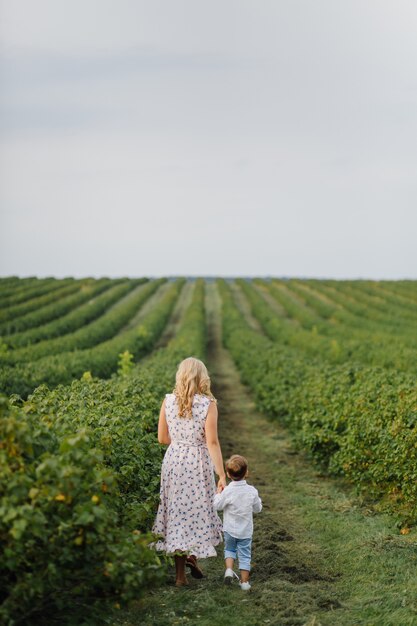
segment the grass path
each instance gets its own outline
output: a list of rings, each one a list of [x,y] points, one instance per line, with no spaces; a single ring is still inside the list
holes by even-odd
[[[250,305],[241,288],[234,280],[233,282],[229,283],[233,296],[237,305],[243,314],[249,326],[256,331],[262,333],[262,327],[259,321],[252,314]],[[208,305],[210,313],[210,317],[212,320],[211,326],[213,331],[212,334],[219,332],[216,327],[217,323],[217,317],[212,316],[217,312],[210,309],[216,301],[211,299],[216,296],[216,291],[210,286],[208,292],[212,297],[209,296],[207,305]],[[220,353],[220,350],[218,355],[214,354],[211,360],[215,363],[219,360],[224,361],[225,355]],[[212,347],[217,341],[217,343],[221,349],[221,335],[212,339]]]
[[[191,303],[195,286],[195,281],[188,280],[184,285],[174,308],[171,316],[160,338],[156,344],[154,350],[166,346],[171,339],[175,336],[176,332],[180,325],[183,317]]]
[[[400,536],[392,518],[382,515],[376,515],[364,508],[346,487],[320,475],[302,455],[294,451],[288,433],[256,410],[249,394],[240,382],[238,373],[228,353],[221,345],[220,303],[215,283],[206,286],[209,331],[208,364],[213,381],[213,391],[218,399],[220,436],[224,458],[233,453],[242,453],[249,459],[250,481],[258,488],[265,508],[255,519],[253,557],[252,592],[244,593],[236,586],[225,588],[222,583],[223,569],[222,546],[218,547],[218,557],[200,562],[207,577],[201,581],[191,579],[189,588],[177,589],[172,585],[173,571],[163,588],[151,592],[112,622],[122,626],[194,624],[205,626],[256,626],[264,624],[275,626],[299,625],[312,626],[411,626],[417,624],[416,542],[414,534]]]
[[[172,284],[168,281],[158,287],[156,291],[149,296],[130,320],[119,330],[117,334],[121,334],[138,326],[143,320],[153,309],[157,307],[159,302],[170,288]],[[141,285],[138,287],[144,287],[150,283],[145,283],[145,285]],[[140,289],[135,289],[136,293]]]

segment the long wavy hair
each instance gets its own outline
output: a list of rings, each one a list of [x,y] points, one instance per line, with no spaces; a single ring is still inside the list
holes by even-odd
[[[183,417],[188,418],[192,417],[192,408],[193,398],[195,394],[199,394],[204,395],[216,401],[211,391],[211,383],[206,366],[201,360],[193,357],[188,357],[179,364],[176,374],[176,383],[173,392],[176,396],[179,417]]]

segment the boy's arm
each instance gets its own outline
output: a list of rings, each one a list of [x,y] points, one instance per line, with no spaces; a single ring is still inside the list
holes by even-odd
[[[255,489],[253,504],[253,511],[254,513],[258,513],[262,511],[262,502],[261,498],[260,498],[257,490]]]
[[[227,504],[227,494],[228,496],[227,488],[226,488],[220,493],[216,493],[214,497],[213,503],[215,511],[216,510],[223,510],[225,505]]]

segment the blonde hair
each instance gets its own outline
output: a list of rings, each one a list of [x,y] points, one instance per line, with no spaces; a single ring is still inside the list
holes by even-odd
[[[245,457],[235,454],[230,457],[226,462],[225,466],[229,477],[233,480],[242,480],[245,476],[247,472],[248,468],[248,463]]]
[[[176,383],[173,392],[176,396],[178,407],[178,411],[179,417],[192,417],[192,408],[193,398],[196,393],[207,396],[216,401],[211,391],[211,383],[206,366],[202,361],[193,357],[188,357],[179,364],[176,374]]]

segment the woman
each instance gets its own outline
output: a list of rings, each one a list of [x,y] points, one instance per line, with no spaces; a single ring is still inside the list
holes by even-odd
[[[217,404],[210,388],[210,379],[204,362],[190,356],[181,362],[176,373],[176,383],[173,393],[166,395],[161,407],[158,428],[158,441],[162,444],[169,444],[164,457],[161,472],[160,503],[152,531],[163,538],[155,544],[155,548],[175,555],[176,575],[176,587],[188,584],[185,567],[190,567],[192,576],[199,578],[204,576],[197,564],[197,559],[216,555],[215,547],[222,541],[222,523],[213,506],[213,499],[216,491],[213,466],[218,476],[218,492],[225,488],[226,482],[222,456],[217,430]]]

